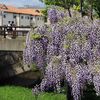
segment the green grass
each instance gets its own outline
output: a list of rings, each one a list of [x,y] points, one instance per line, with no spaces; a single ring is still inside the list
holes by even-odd
[[[3,86],[5,87],[0,87],[0,100],[35,100],[34,94],[33,96],[32,93],[31,89],[23,88],[24,87],[19,87],[15,86],[17,87],[13,86]],[[64,94],[60,94],[48,93],[41,93],[38,98],[38,100],[67,100],[64,98],[66,98]]]

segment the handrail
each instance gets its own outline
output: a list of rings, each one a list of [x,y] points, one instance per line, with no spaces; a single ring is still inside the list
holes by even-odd
[[[24,33],[28,33],[29,30],[25,30],[25,28],[30,28],[28,29],[32,28],[28,26],[15,26],[11,28],[14,28],[14,30],[12,30],[11,29],[12,36],[13,34],[18,36],[18,32],[22,32],[22,36],[24,36],[27,34],[24,35]],[[0,26],[0,33],[1,31],[0,35],[4,35],[4,38],[6,38],[6,35],[11,35],[11,34],[6,34],[6,32],[8,32],[7,28],[9,27],[7,26]],[[18,29],[17,30],[17,28],[18,28]],[[20,31],[20,29],[21,29],[21,30]],[[22,29],[23,29],[23,30],[22,31]]]
[[[14,28],[32,28],[29,26],[14,26]],[[7,28],[9,26],[0,26],[0,28]]]

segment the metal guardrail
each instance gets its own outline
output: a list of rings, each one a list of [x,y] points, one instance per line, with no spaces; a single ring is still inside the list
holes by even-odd
[[[9,31],[6,29],[9,27],[5,26],[0,26],[0,35],[3,35],[5,39],[7,35],[13,35],[11,36],[15,35],[13,36],[19,36],[18,32],[19,33],[22,33],[19,35],[25,36],[26,36],[26,35],[29,31],[30,27],[26,26],[16,26],[11,28],[15,28],[13,30]]]

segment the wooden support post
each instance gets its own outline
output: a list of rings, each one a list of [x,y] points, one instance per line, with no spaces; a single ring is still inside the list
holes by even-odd
[[[6,38],[6,27],[4,27],[4,38]]]
[[[15,33],[14,31],[15,34],[15,38],[16,36],[16,26],[15,29]]]

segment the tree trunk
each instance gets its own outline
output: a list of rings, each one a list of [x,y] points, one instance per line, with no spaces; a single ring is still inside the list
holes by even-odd
[[[63,4],[63,7],[68,10],[69,17],[72,17],[70,9],[70,3],[66,0],[64,0]],[[63,0],[62,0],[62,1],[63,1]]]
[[[66,80],[63,81],[65,81],[66,93],[66,100],[73,100],[73,98],[71,94],[71,88],[69,84]]]
[[[69,84],[67,84],[67,100],[73,100],[73,98],[71,94],[71,86],[70,88]]]
[[[83,18],[83,0],[80,0],[80,7],[81,15]]]
[[[70,7],[68,7],[69,18],[70,17],[72,17],[70,9]]]
[[[90,12],[90,17],[92,21],[93,19],[93,1],[92,0],[90,1],[91,5]]]

